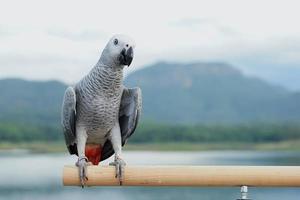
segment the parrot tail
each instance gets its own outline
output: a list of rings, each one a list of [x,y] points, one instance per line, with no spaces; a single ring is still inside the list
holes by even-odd
[[[92,163],[94,165],[98,165],[101,159],[102,152],[102,148],[100,144],[87,144],[85,150],[85,155],[88,159],[88,161]]]

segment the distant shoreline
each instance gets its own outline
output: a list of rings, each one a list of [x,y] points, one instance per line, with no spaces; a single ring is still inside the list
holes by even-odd
[[[125,146],[124,150],[137,151],[200,151],[223,150],[245,150],[278,151],[300,151],[300,140],[294,140],[292,141],[271,142],[255,143],[236,142],[230,143],[222,143],[218,142],[206,143],[189,143],[185,142],[179,143],[130,143]],[[34,153],[52,153],[67,152],[67,150],[64,143],[60,141],[54,142],[47,142],[43,141],[41,142],[30,142],[18,143],[4,142],[0,142],[0,151],[26,151]]]

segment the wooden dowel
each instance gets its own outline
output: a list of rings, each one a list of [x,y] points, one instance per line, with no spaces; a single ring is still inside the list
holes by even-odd
[[[270,187],[274,186],[279,187],[300,187],[300,167],[296,166],[126,166],[124,175],[123,186],[240,186],[244,185],[262,187]],[[115,177],[115,168],[112,166],[89,166],[87,170],[88,181],[86,183],[87,186],[118,186],[119,182]],[[63,170],[63,184],[66,186],[76,186],[80,185],[78,172],[78,168],[74,166],[65,166]]]

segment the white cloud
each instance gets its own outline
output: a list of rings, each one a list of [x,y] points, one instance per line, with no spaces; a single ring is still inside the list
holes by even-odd
[[[182,61],[211,60],[225,61],[237,64],[247,72],[285,84],[288,78],[272,77],[265,75],[260,71],[277,70],[288,70],[291,66],[299,70],[300,30],[298,23],[300,17],[298,1],[264,1],[254,0],[250,1],[230,0],[226,1],[208,0],[194,1],[190,0],[182,1],[160,0],[142,1],[137,0],[119,1],[80,1],[52,0],[40,1],[34,0],[22,1],[13,0],[0,2],[0,77],[14,76],[38,79],[57,79],[72,82],[79,80],[97,61],[101,51],[110,36],[117,33],[125,33],[135,38],[137,46],[134,62],[134,66],[140,66],[160,60]]]

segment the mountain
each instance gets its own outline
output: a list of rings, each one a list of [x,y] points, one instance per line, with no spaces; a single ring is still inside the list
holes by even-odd
[[[60,82],[56,81],[29,81],[18,79],[4,79],[0,81],[0,122],[7,122],[30,123],[42,125],[45,124],[49,125],[58,124],[60,115],[60,108],[62,101],[63,96],[66,85]]]
[[[227,64],[221,63],[194,63],[190,64],[170,63],[161,62],[145,68],[128,76],[125,83],[130,86],[138,86],[142,88],[143,96],[143,113],[144,119],[172,123],[234,123],[257,122],[294,122],[300,120],[300,95],[289,91],[281,87],[272,85],[260,79],[246,76],[241,72],[235,68]]]
[[[160,62],[142,69],[131,74],[126,78],[125,85],[130,86],[138,86],[142,88],[143,96],[143,120],[172,123],[233,123],[256,122],[294,122],[300,120],[300,93],[293,93],[281,87],[272,85],[260,79],[246,76],[243,73],[231,66],[223,63],[194,63],[190,64],[170,63],[166,63]],[[60,119],[60,109],[64,91],[67,86],[63,83],[56,81],[29,81],[17,79],[4,79],[0,81],[0,122],[18,123],[25,124],[50,125],[58,126]]]

